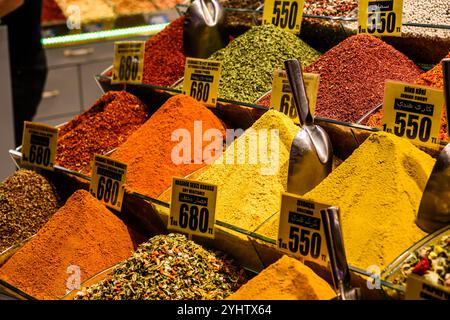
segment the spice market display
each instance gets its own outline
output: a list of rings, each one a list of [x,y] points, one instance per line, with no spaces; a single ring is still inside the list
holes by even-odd
[[[29,120],[55,127],[52,138],[46,125],[25,132],[22,144],[8,150],[11,160],[9,172],[3,175],[0,184],[0,298],[51,300],[318,300],[440,298],[450,296],[449,250],[450,246],[450,178],[448,174],[448,113],[450,101],[431,119],[440,127],[439,140],[419,144],[409,136],[410,130],[427,131],[423,120],[399,120],[393,133],[382,127],[387,80],[423,86],[415,95],[434,87],[443,98],[450,98],[450,81],[444,75],[450,62],[450,2],[446,0],[403,1],[402,35],[398,37],[355,34],[359,5],[357,0],[305,0],[300,33],[296,34],[276,23],[276,10],[271,24],[261,24],[265,1],[204,0],[44,0],[41,15],[44,32],[70,22],[70,10],[78,7],[83,28],[68,32],[78,40],[47,54],[48,64],[64,71],[70,92],[87,91],[99,93],[89,103],[64,114],[64,121],[57,122],[58,117],[36,118]],[[221,45],[184,79],[187,60],[195,66],[196,50],[188,49],[187,27],[205,43],[216,41],[220,30]],[[58,79],[49,76],[41,104],[56,109],[74,101],[66,92],[49,94]],[[435,109],[423,95],[421,102],[396,103],[393,112],[427,115]],[[307,114],[310,84],[297,76],[303,72],[319,75],[314,115]],[[270,108],[275,70],[286,69],[289,81],[282,82],[279,108]],[[114,52],[115,33],[125,32],[120,41],[141,41],[141,53]],[[334,267],[345,257],[350,277],[340,284]],[[318,176],[324,177],[303,194],[292,194],[292,185],[307,186]],[[213,7],[204,3],[214,2],[226,16],[216,24]],[[342,235],[326,220],[336,214]],[[107,52],[114,58],[107,65],[96,60]],[[300,64],[295,75],[287,60],[298,59]],[[148,30],[138,36],[126,27],[136,27]],[[221,61],[219,81],[216,72],[214,62]],[[370,283],[375,271],[381,286]],[[103,47],[90,47],[99,36]],[[332,247],[341,238],[345,249]],[[328,166],[323,159],[328,153],[333,164]],[[352,297],[348,289],[355,289],[358,294]],[[433,223],[433,228],[425,227],[424,221]],[[214,104],[205,105],[213,95]]]

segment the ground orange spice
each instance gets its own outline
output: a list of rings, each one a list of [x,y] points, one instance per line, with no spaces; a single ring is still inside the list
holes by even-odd
[[[128,140],[119,147],[110,157],[128,164],[126,190],[152,197],[157,197],[171,185],[173,177],[183,177],[205,166],[204,162],[198,164],[193,163],[195,146],[194,141],[194,121],[201,121],[203,133],[210,129],[218,129],[225,138],[225,128],[219,119],[207,108],[189,96],[183,95],[178,95],[171,98],[142,126],[130,136]],[[178,129],[186,129],[191,135],[191,163],[174,164],[171,156],[173,148],[181,142],[172,140],[172,133]],[[212,142],[209,141],[198,142],[202,150]]]
[[[68,267],[74,265],[79,267],[81,272],[81,282],[103,270],[116,264],[130,256],[136,246],[125,224],[101,203],[86,191],[80,190],[72,195],[65,204],[33,238],[0,268],[0,279],[5,281],[38,299],[58,299],[65,295],[67,282],[69,278]]]
[[[322,300],[329,300],[335,297],[336,293],[329,284],[301,262],[285,255],[276,262],[265,269],[259,274],[245,284],[237,291],[226,299],[228,300]]]

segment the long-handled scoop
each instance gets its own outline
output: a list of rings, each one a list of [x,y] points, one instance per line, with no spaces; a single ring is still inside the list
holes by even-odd
[[[292,93],[302,127],[294,138],[291,148],[288,175],[287,191],[296,194],[302,195],[314,188],[317,185],[331,172],[333,156],[332,145],[329,137],[323,128],[314,124],[314,119],[310,111],[308,99],[306,93],[300,62],[296,59],[285,60],[285,65]]]
[[[321,211],[321,215],[323,223],[328,252],[332,271],[334,285],[338,292],[338,300],[357,300],[361,299],[361,290],[358,288],[352,288],[350,284],[351,280],[350,271],[348,265],[343,241],[342,230],[339,217],[340,213],[338,208],[334,207],[329,208]]]
[[[423,194],[416,222],[418,226],[427,232],[432,232],[450,224],[450,142],[441,152],[433,169]],[[450,121],[450,59],[443,59],[444,88],[446,104],[446,111],[447,121]]]
[[[184,50],[187,56],[199,58],[207,58],[213,53],[226,46],[229,41],[226,30],[224,10],[218,0],[195,0],[190,6],[185,16],[184,31]]]

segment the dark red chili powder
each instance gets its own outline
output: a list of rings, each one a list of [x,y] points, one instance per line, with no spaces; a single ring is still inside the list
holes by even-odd
[[[348,122],[355,122],[383,101],[385,80],[393,80],[411,82],[419,76],[422,71],[412,61],[391,46],[375,37],[367,35],[356,35],[345,40],[324,54],[312,64],[305,68],[305,72],[320,74],[320,83],[315,112],[316,116]],[[270,96],[262,102],[268,107],[270,100]]]
[[[94,153],[104,154],[119,146],[124,141],[149,118],[149,113],[148,109],[138,98],[131,94],[124,91],[119,92],[111,91],[104,95],[88,110],[75,118],[69,122],[60,129],[58,143],[56,160],[57,164],[75,171],[79,171],[89,165]]]
[[[41,21],[44,22],[64,21],[66,18],[63,13],[61,9],[58,5],[54,0],[43,0],[42,4]]]
[[[147,41],[145,48],[143,82],[149,84],[161,86],[170,86],[184,75],[184,70],[186,58],[183,47],[183,31],[184,17],[180,17],[169,25],[163,30]]]

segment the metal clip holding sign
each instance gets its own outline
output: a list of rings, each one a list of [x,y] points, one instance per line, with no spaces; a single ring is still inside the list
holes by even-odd
[[[325,234],[333,278],[334,286],[338,291],[338,295],[337,299],[342,300],[360,300],[362,296],[360,288],[351,288],[350,283],[351,278],[350,276],[350,272],[346,258],[345,248],[344,246],[340,218],[340,212],[338,207],[331,207],[321,211],[322,220]]]

